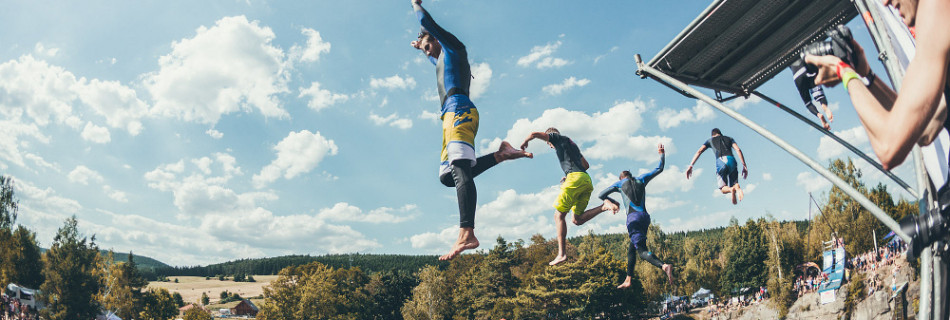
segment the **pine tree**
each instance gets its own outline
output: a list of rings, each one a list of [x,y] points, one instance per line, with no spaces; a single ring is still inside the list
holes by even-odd
[[[81,319],[90,319],[99,314],[100,308],[98,297],[102,284],[101,260],[94,236],[90,238],[81,237],[78,230],[78,222],[75,216],[66,220],[65,225],[59,229],[49,250],[45,256],[46,263],[43,270],[45,281],[41,287],[43,293],[40,297],[47,307],[41,312],[44,318],[54,320]]]
[[[451,286],[447,280],[446,275],[435,266],[427,266],[420,270],[418,274],[420,281],[419,285],[412,289],[412,298],[404,304],[401,310],[404,319],[409,320],[437,320],[450,318],[452,313],[451,306],[452,298]]]
[[[142,298],[142,289],[148,285],[148,281],[142,276],[133,259],[133,255],[130,251],[127,262],[122,262],[114,263],[108,268],[109,272],[106,278],[106,290],[103,300],[103,304],[106,309],[111,311],[121,318],[126,319],[130,319],[136,317],[139,313],[143,303]],[[112,252],[110,252],[110,258],[105,260],[112,261]]]

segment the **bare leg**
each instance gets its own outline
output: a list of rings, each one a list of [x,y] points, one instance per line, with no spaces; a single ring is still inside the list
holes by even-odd
[[[513,147],[507,141],[503,141],[500,146],[498,150],[494,154],[495,160],[499,163],[508,160],[516,159],[524,157],[533,158],[533,154]]]
[[[725,186],[720,189],[723,194],[730,194],[731,192],[731,199],[733,204],[738,204],[737,197],[735,188],[727,187],[729,186]]]
[[[588,221],[592,219],[601,213],[605,211],[602,206],[598,206],[587,210],[581,215],[573,215],[573,223],[578,226],[582,225]]]
[[[822,125],[826,130],[830,130],[830,125],[826,120],[824,115],[820,113],[819,112],[818,117]]]
[[[668,264],[663,264],[662,267],[662,269],[665,273],[668,279],[668,283],[672,286],[673,285],[672,266]]]
[[[473,228],[460,228],[459,236],[457,241],[450,252],[440,257],[439,260],[443,261],[452,259],[458,255],[465,250],[474,249],[479,246],[479,242],[474,233]]]
[[[827,116],[827,121],[830,122],[828,123],[833,122],[834,117],[832,112],[828,106],[827,104],[822,104],[823,110],[824,112]]]
[[[735,195],[738,200],[738,201],[742,201],[744,197],[744,193],[738,183],[736,183],[733,189],[735,190]]]
[[[557,231],[558,253],[557,257],[548,264],[553,266],[566,260],[567,259],[566,252],[566,227],[567,229],[565,218],[567,212],[555,212],[555,224]]]

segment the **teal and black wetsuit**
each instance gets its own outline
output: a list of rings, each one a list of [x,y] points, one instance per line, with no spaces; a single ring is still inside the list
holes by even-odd
[[[437,24],[425,9],[420,6],[413,7],[423,29],[436,39],[443,48],[438,59],[428,56],[429,60],[436,66],[437,83],[441,104],[441,117],[443,121],[443,146],[440,167],[440,182],[449,187],[456,187],[460,213],[460,228],[473,228],[477,195],[473,178],[497,164],[493,153],[475,158],[474,141],[478,126],[478,113],[473,102],[468,98],[470,83],[472,78],[466,48],[460,40]]]
[[[645,207],[645,187],[650,181],[663,171],[665,164],[665,154],[661,154],[659,166],[652,171],[636,177],[627,177],[613,184],[601,192],[599,196],[601,200],[610,201],[623,207],[627,215],[627,226],[630,242],[628,249],[627,273],[632,277],[637,255],[657,267],[662,267],[663,263],[651,252],[646,249],[647,234],[651,219]],[[623,201],[622,205],[608,196],[614,192],[620,192]]]

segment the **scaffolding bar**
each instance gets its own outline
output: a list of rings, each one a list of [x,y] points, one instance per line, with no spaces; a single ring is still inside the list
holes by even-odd
[[[840,178],[791,145],[764,128],[733,110],[726,107],[721,103],[712,98],[660,71],[644,64],[638,53],[635,57],[638,69],[637,75],[649,74],[653,78],[669,84],[711,105],[764,137],[798,159],[824,177],[847,194],[853,198],[879,220],[909,244],[910,239],[906,233],[901,230],[900,225],[884,212],[866,197]]]
[[[827,130],[784,105],[757,91],[752,91],[753,94],[763,99],[811,126],[820,132],[836,141],[866,161],[891,179],[905,190],[915,199],[920,199],[919,193],[911,187],[904,181],[889,171],[883,168],[879,163],[857,148],[833,133]]]

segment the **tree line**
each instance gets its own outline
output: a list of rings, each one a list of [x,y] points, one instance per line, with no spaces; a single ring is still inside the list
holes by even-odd
[[[401,272],[414,272],[423,267],[437,263],[434,255],[366,254],[355,253],[353,254],[334,254],[318,256],[304,255],[291,255],[267,258],[243,259],[204,266],[160,267],[149,270],[143,270],[149,279],[156,279],[161,277],[186,276],[217,277],[221,275],[276,275],[284,268],[317,262],[335,268],[345,268],[358,266],[366,272],[394,271]]]

